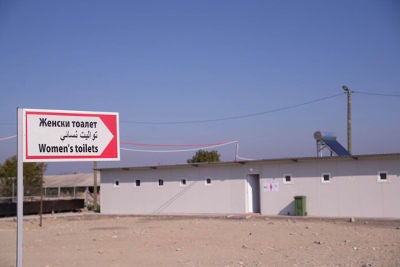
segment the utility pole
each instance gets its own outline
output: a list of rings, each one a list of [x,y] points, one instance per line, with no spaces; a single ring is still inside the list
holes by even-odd
[[[237,141],[236,145],[235,154],[235,163],[238,159],[238,152],[239,148],[239,144]]]
[[[352,150],[351,133],[351,97],[352,91],[345,85],[343,85],[342,88],[346,93],[347,91],[347,149],[350,154],[352,154]]]

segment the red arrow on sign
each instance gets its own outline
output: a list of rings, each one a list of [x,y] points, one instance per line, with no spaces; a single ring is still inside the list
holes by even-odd
[[[118,157],[119,160],[119,151],[118,128],[117,121],[118,123],[117,115],[101,115],[100,118],[106,126],[113,136],[112,140],[111,140],[106,148],[103,152],[101,156],[101,157],[108,158],[113,158]]]

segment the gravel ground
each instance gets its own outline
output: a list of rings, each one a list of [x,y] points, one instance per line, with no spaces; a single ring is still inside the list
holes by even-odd
[[[57,214],[44,217],[43,226],[39,228],[39,220],[37,216],[25,217],[24,224],[23,257],[23,265],[36,267],[75,266],[223,266],[400,266],[400,220],[357,220],[353,222],[343,219],[331,219],[280,217],[244,216],[211,217],[181,216],[107,216],[96,214]],[[16,219],[0,219],[0,238],[2,246],[0,253],[0,266],[15,266],[16,258]]]

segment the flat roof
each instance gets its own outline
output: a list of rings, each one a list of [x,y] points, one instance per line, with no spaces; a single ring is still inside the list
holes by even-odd
[[[270,159],[248,160],[244,160],[224,162],[210,162],[190,163],[171,165],[161,165],[147,166],[125,167],[117,167],[101,168],[97,170],[104,171],[121,171],[119,170],[129,171],[133,170],[166,169],[195,167],[214,166],[212,167],[221,166],[230,166],[240,164],[257,164],[264,163],[262,164],[285,163],[315,161],[342,161],[359,160],[368,159],[391,158],[396,158],[400,160],[400,153],[393,153],[389,154],[377,154],[355,155],[348,156],[316,157],[300,157],[280,158]]]
[[[92,173],[75,173],[77,174],[73,174],[51,175],[45,175],[44,178],[44,188],[48,188],[69,187],[84,187],[93,186],[94,184],[94,174]],[[97,184],[100,185],[100,176],[98,173],[97,178]]]

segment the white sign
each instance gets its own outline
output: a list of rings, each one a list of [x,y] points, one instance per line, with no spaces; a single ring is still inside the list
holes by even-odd
[[[24,161],[31,161],[35,162],[44,161],[87,161],[116,160],[120,160],[119,137],[119,126],[118,113],[75,111],[68,111],[46,110],[24,109],[23,116],[23,126],[24,140],[23,151]]]
[[[279,192],[279,183],[275,182],[273,183],[266,183],[264,186],[264,191],[269,192]]]

